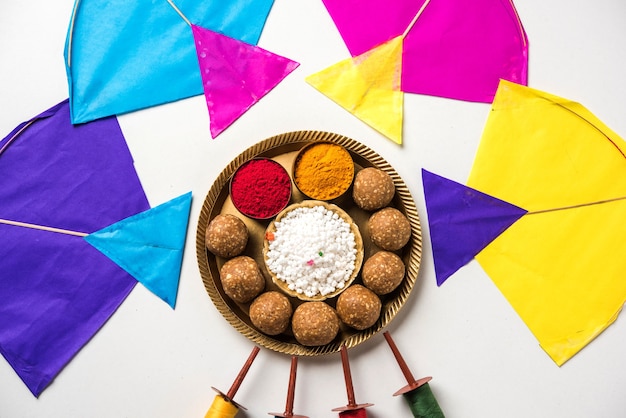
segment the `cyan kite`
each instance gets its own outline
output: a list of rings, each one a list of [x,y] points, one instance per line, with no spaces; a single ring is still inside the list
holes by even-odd
[[[203,93],[203,84],[198,65],[194,37],[188,25],[166,0],[151,1],[141,0],[131,2],[120,0],[76,0],[67,35],[65,50],[65,59],[69,89],[72,123],[78,124],[113,115],[117,115],[198,95]],[[184,10],[187,17],[197,25],[250,44],[257,43],[267,17],[273,4],[273,0],[246,0],[208,1],[177,0],[177,6]]]

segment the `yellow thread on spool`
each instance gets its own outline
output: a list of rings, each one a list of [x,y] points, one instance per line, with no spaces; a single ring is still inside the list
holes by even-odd
[[[220,395],[216,395],[211,406],[207,412],[204,418],[234,418],[238,412],[238,408],[234,404],[230,402]]]

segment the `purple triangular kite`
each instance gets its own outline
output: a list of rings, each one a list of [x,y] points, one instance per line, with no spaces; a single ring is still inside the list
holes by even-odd
[[[490,243],[520,218],[528,212],[524,209],[471,188],[422,169],[422,175],[434,261],[437,285],[441,286],[445,280],[470,261]]]

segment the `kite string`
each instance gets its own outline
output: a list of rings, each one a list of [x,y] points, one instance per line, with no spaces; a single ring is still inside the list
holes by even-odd
[[[515,19],[521,36],[523,46],[527,48],[527,38],[525,34],[521,19],[514,4],[513,5],[513,0],[509,0],[510,5],[515,15]]]
[[[411,21],[408,26],[405,30],[402,35],[402,38],[405,38],[410,31],[413,27],[421,15],[428,4],[429,4],[430,0],[426,0]]]
[[[16,140],[19,135],[37,120],[39,118],[35,118],[24,124],[24,126],[17,131],[12,137],[8,139],[6,143],[1,147],[0,148],[0,155],[2,155],[7,148]]]
[[[72,12],[71,19],[69,26],[68,38],[67,59],[67,67],[71,67],[72,44],[75,21],[79,6],[81,0],[77,0],[75,4]]]
[[[604,132],[604,131],[589,120],[566,106],[554,100],[547,98],[543,98],[547,101],[552,104],[560,107],[564,110],[569,112],[580,118],[586,122],[603,136],[607,140],[611,143],[624,159],[626,159],[626,155],[614,140]],[[547,209],[526,212],[526,215],[540,214],[584,207],[613,202],[622,200],[626,200],[626,196],[621,197],[574,205],[557,208]]]
[[[172,0],[167,0],[167,1],[170,5],[180,16],[189,26],[193,26],[192,25],[190,21],[181,11],[173,2]]]
[[[569,112],[580,118],[586,122],[603,136],[607,140],[611,143],[625,160],[626,156],[622,150],[604,131],[589,120],[567,107],[557,101],[545,98],[548,102],[560,107],[564,110]],[[532,211],[527,212],[527,215],[546,213],[564,210],[572,209],[618,201],[626,199],[626,196],[580,204],[557,208],[548,209]]]
[[[547,209],[532,211],[527,212],[526,215],[530,215],[546,213],[558,211],[578,208],[613,202],[622,200],[626,200],[626,196],[622,196],[624,197],[620,197],[609,199],[599,201],[568,206],[557,208]]]
[[[564,105],[554,100],[547,98],[544,99],[548,101],[553,104],[562,108],[562,109],[567,111],[582,119],[582,120],[586,122],[602,135],[615,147],[622,157],[626,159],[626,156],[622,150],[615,141],[614,141],[599,127],[594,124],[594,123],[578,113]]]
[[[87,236],[88,234],[80,232],[45,226],[16,221],[7,220],[5,219],[0,219],[0,224],[4,224],[9,225],[23,227],[51,232],[59,233],[76,236],[83,237]]]
[[[4,219],[0,219],[0,224],[3,224],[47,231],[83,237],[89,235],[85,233],[56,228],[33,224],[16,221],[13,221]],[[7,141],[0,149],[0,155],[18,138],[20,134],[36,121],[40,118],[35,118],[24,124],[11,138],[10,137]]]

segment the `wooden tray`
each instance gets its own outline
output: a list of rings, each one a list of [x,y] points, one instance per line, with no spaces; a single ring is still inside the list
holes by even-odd
[[[350,348],[364,342],[388,325],[405,303],[416,281],[420,267],[422,246],[421,227],[416,207],[408,189],[396,171],[380,156],[364,145],[352,139],[333,133],[314,131],[297,131],[281,134],[264,140],[247,149],[233,160],[220,174],[211,187],[204,201],[199,218],[196,237],[196,252],[201,276],[206,290],[213,303],[225,319],[242,334],[254,342],[268,349],[287,354],[312,356],[338,352],[343,344]],[[303,146],[315,141],[328,141],[341,145],[349,151],[355,163],[355,172],[363,168],[372,166],[387,172],[394,181],[396,193],[391,204],[407,216],[411,225],[411,238],[405,247],[397,252],[405,263],[406,275],[401,285],[390,294],[381,296],[382,308],[380,317],[376,324],[366,330],[358,331],[342,324],[338,336],[330,343],[322,346],[310,347],[298,344],[289,328],[285,333],[275,336],[269,336],[262,333],[253,326],[248,315],[249,304],[238,304],[226,296],[221,285],[219,270],[226,260],[216,256],[205,249],[205,233],[208,223],[220,213],[231,213],[243,220],[249,229],[250,237],[244,254],[256,259],[266,279],[266,290],[278,290],[266,268],[263,258],[263,246],[265,231],[272,219],[261,221],[248,218],[236,210],[229,196],[229,181],[236,169],[251,158],[258,157],[271,158],[283,165],[291,175],[293,162],[297,153]],[[351,188],[344,195],[330,202],[339,206],[350,215],[359,227],[363,240],[364,261],[379,250],[371,241],[366,225],[371,212],[363,211],[352,202]],[[292,194],[291,203],[297,203],[306,199],[292,183]],[[290,297],[294,309],[303,301]],[[337,297],[325,301],[334,307]],[[360,274],[353,284],[361,283]]]

